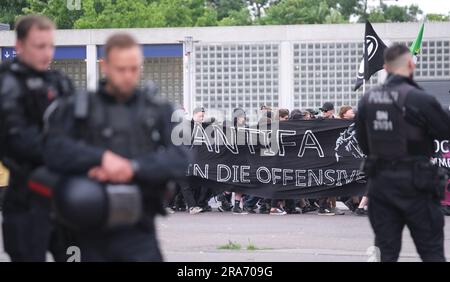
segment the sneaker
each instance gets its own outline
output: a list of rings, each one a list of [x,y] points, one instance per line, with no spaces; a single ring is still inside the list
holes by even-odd
[[[218,210],[221,212],[230,212],[232,209],[232,207],[228,205],[222,203],[222,205],[218,207]]]
[[[445,216],[450,216],[450,206],[447,205],[443,205],[441,208],[442,211]]]
[[[207,205],[203,207],[202,208],[202,212],[211,212],[212,210],[211,206]]]
[[[192,215],[197,214],[203,211],[203,209],[202,208],[197,206],[198,207],[193,207],[189,208],[189,213]]]
[[[228,194],[222,193],[216,197],[217,201],[222,202],[229,202],[231,198],[230,195],[232,194]]]
[[[246,212],[248,212],[250,214],[255,214],[256,212],[254,208],[244,206],[243,210]]]
[[[350,211],[354,212],[358,206],[356,205],[358,204],[353,203],[353,199],[351,198],[344,202],[344,203],[349,209]]]
[[[301,210],[296,208],[284,208],[283,210],[288,214],[301,214]]]
[[[234,206],[232,210],[233,214],[240,214],[244,215],[248,214],[248,213],[242,210],[239,206]]]
[[[357,208],[356,210],[355,208],[354,214],[358,216],[366,216],[368,215],[366,210],[363,208]]]
[[[270,211],[270,213],[268,214],[273,215],[285,215],[288,213],[280,208],[271,208]]]
[[[336,207],[337,208],[331,208],[331,212],[332,212],[336,215],[345,215],[345,212]]]
[[[302,213],[304,214],[310,212],[317,211],[318,208],[314,206],[309,205],[301,209]]]
[[[320,208],[318,212],[318,215],[329,216],[334,216],[335,214],[335,213],[326,208]]]
[[[185,212],[186,210],[186,206],[179,206],[175,208],[175,211]]]
[[[320,207],[319,203],[315,200],[314,202],[313,200],[313,206],[314,206],[320,209]]]
[[[265,204],[264,204],[260,206],[258,210],[260,214],[269,214],[270,210],[270,206]]]
[[[172,208],[168,207],[165,208],[165,209],[168,214],[174,214],[175,212]]]
[[[259,213],[262,214],[269,214],[270,210],[271,209],[269,209],[264,206],[263,206],[259,208]]]

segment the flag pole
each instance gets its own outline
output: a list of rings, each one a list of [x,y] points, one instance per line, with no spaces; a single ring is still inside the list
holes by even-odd
[[[363,56],[364,65],[363,76],[363,97],[365,94],[366,75],[366,74],[368,70],[368,55],[366,35],[367,35],[367,26],[369,22],[366,19],[365,30],[363,40],[364,51]]]

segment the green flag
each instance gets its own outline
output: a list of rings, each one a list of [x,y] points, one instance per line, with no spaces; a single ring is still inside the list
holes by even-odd
[[[421,48],[423,34],[424,28],[424,23],[422,23],[418,34],[416,38],[410,47],[410,51],[411,53],[414,57],[415,61],[417,61],[417,56],[420,52]]]

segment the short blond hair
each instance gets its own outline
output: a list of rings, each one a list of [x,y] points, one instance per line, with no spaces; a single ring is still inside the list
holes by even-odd
[[[34,27],[38,28],[40,30],[48,30],[55,29],[56,27],[54,23],[47,17],[40,15],[25,15],[27,16],[23,16],[18,19],[15,25],[17,40],[25,40],[27,37],[31,29]]]
[[[126,49],[138,46],[140,45],[137,42],[134,37],[127,33],[116,33],[108,38],[104,47],[105,53],[104,57],[107,61],[107,59],[112,49],[118,48],[119,49]]]

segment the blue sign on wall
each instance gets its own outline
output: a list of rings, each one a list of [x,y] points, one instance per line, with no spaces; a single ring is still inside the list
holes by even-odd
[[[156,44],[154,45],[142,45],[143,49],[144,57],[148,58],[155,57],[183,57],[183,44]],[[56,46],[54,60],[70,59],[86,59],[86,46],[61,46],[57,48]],[[2,47],[2,51],[1,54],[2,60],[9,60],[13,59],[16,55],[16,50],[12,47]],[[97,46],[97,58],[103,57],[104,51],[102,46]]]
[[[183,55],[183,45],[181,44],[154,44],[152,45],[144,45],[142,46],[144,55],[144,57],[148,58],[155,57],[182,57]],[[97,58],[102,58],[104,55],[104,50],[103,46],[97,46]]]
[[[3,49],[2,47],[2,52],[1,57],[2,55],[2,61],[5,60],[10,60],[16,57],[16,52],[14,48],[4,47]]]
[[[54,59],[58,60],[67,59],[86,59],[86,47],[84,46],[64,46],[62,47],[57,47],[56,46]],[[3,47],[2,50],[1,57],[2,55],[2,60],[9,60],[13,59],[16,55],[16,52],[14,48],[10,47]]]

